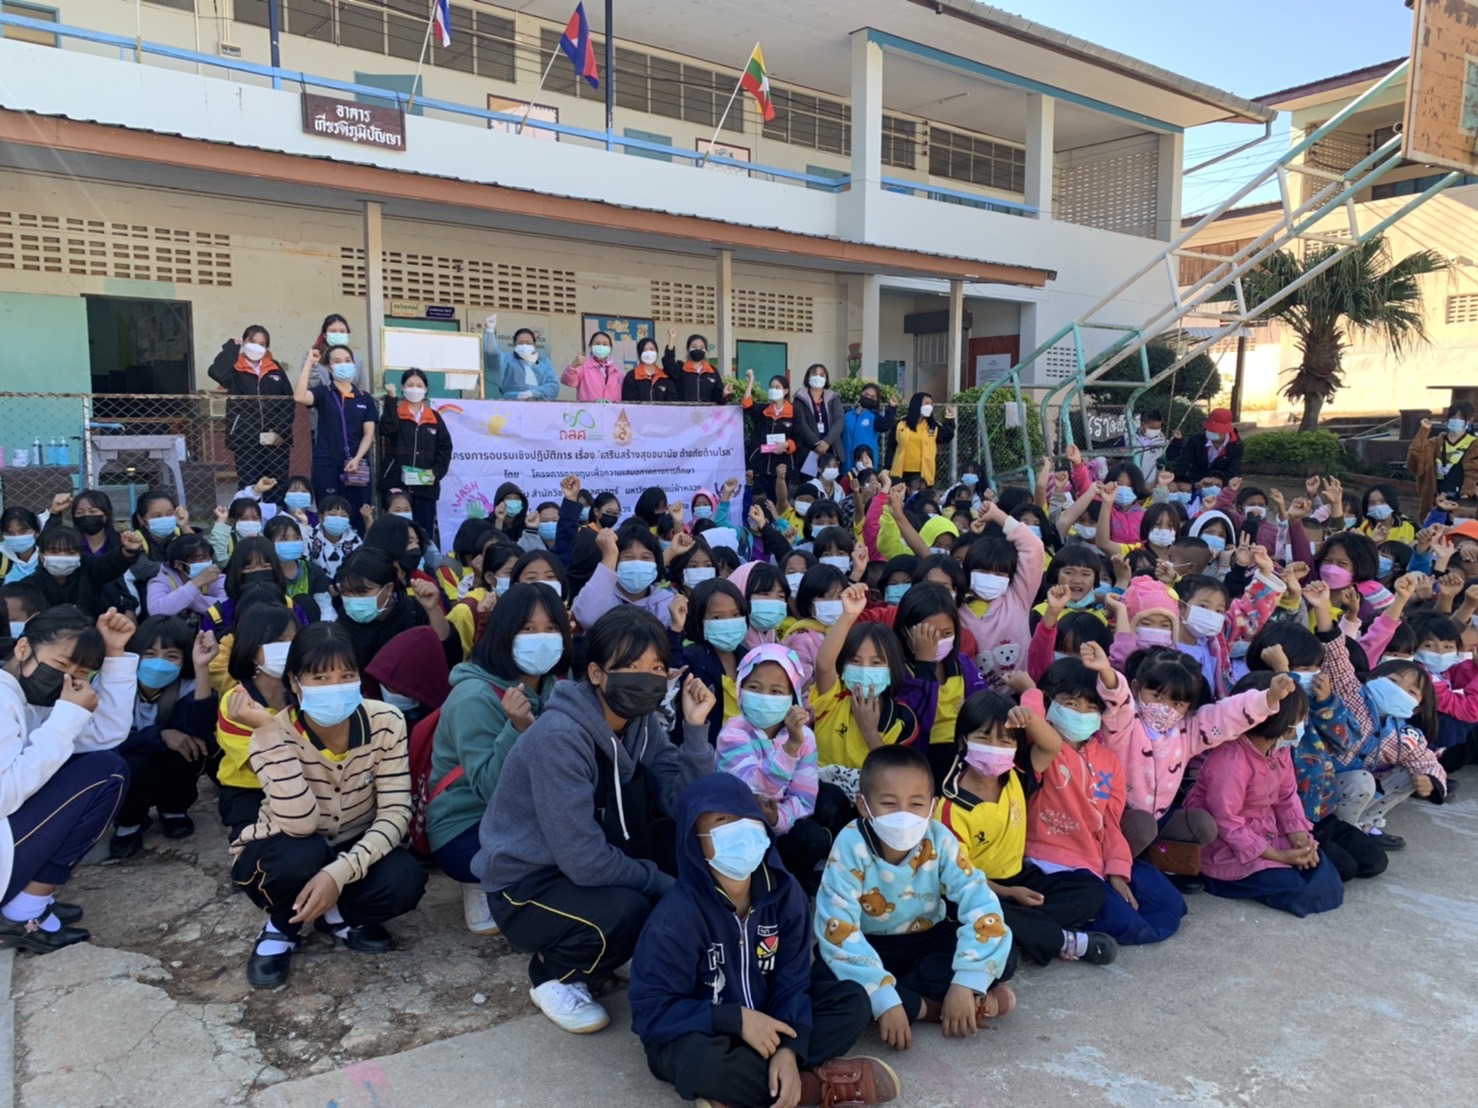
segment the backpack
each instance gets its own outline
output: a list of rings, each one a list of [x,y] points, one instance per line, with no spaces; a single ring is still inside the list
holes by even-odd
[[[414,726],[408,741],[408,758],[411,783],[412,813],[405,843],[413,853],[425,857],[431,854],[427,832],[427,815],[430,803],[464,775],[464,768],[458,765],[436,782],[431,782],[431,767],[434,736],[440,719],[442,708],[438,707]],[[501,702],[504,691],[491,686]]]

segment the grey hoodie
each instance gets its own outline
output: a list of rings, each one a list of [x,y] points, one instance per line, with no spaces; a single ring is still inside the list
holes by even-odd
[[[630,722],[622,736],[612,735],[593,685],[585,682],[560,682],[541,715],[516,743],[507,759],[479,829],[480,848],[471,865],[486,891],[497,894],[537,871],[554,865],[575,885],[592,888],[612,886],[631,888],[655,899],[674,884],[653,862],[631,858],[609,843],[595,819],[595,793],[598,777],[597,758],[615,761],[618,784],[630,783],[638,763],[648,768],[656,794],[654,801],[665,815],[674,814],[678,796],[693,779],[714,772],[714,751],[708,740],[708,726],[684,723],[682,747],[672,744],[661,712]]]

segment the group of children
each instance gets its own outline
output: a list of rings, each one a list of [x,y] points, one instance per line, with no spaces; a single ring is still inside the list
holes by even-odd
[[[417,906],[432,863],[463,886],[465,924],[528,953],[532,1000],[561,1029],[596,1032],[610,1020],[591,988],[622,974],[651,1073],[710,1105],[880,1103],[898,1096],[899,1078],[882,1059],[847,1054],[870,1022],[899,1051],[925,1023],[965,1038],[1014,1009],[1019,961],[1112,963],[1120,947],[1173,937],[1194,892],[1249,899],[1301,916],[1338,908],[1349,880],[1377,877],[1404,842],[1385,827],[1395,804],[1450,799],[1478,722],[1478,525],[1472,488],[1433,488],[1431,510],[1409,519],[1396,488],[1376,484],[1357,499],[1332,479],[1311,478],[1294,498],[1223,467],[1194,476],[1069,453],[1027,487],[990,488],[973,462],[943,494],[920,474],[894,480],[864,443],[845,477],[830,465],[798,483],[786,468],[678,501],[652,487],[631,506],[565,478],[559,500],[536,504],[512,482],[498,489],[493,515],[464,522],[443,554],[404,498],[377,516],[294,476],[275,504],[265,477],[200,530],[166,493],[149,491],[122,532],[102,492],[58,496],[40,516],[14,505],[0,515],[0,570],[12,634],[1,673],[0,944],[43,953],[87,938],[81,908],[54,899],[72,870],[110,826],[113,858],[137,856],[155,822],[164,838],[190,836],[201,777],[212,777],[238,888],[264,911],[246,974],[256,988],[285,985],[306,926],[359,952],[394,949],[387,923]],[[1214,463],[1227,440],[1189,445]]]

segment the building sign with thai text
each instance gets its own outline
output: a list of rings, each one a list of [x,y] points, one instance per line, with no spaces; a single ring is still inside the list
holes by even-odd
[[[405,118],[403,112],[396,108],[366,105],[324,96],[302,93],[303,128],[305,132],[352,143],[399,151],[406,150]]]

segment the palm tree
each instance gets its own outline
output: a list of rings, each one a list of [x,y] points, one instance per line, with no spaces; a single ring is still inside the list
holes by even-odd
[[[1343,385],[1342,357],[1349,333],[1377,337],[1398,357],[1414,344],[1427,342],[1420,276],[1445,271],[1447,260],[1432,250],[1421,250],[1392,263],[1389,247],[1383,236],[1374,236],[1354,248],[1268,310],[1264,318],[1280,320],[1294,330],[1301,359],[1292,379],[1281,390],[1287,398],[1304,403],[1300,431],[1316,430],[1323,406]],[[1287,250],[1272,254],[1243,278],[1248,305],[1261,303],[1321,264],[1339,248],[1331,244],[1310,244],[1302,258]]]

